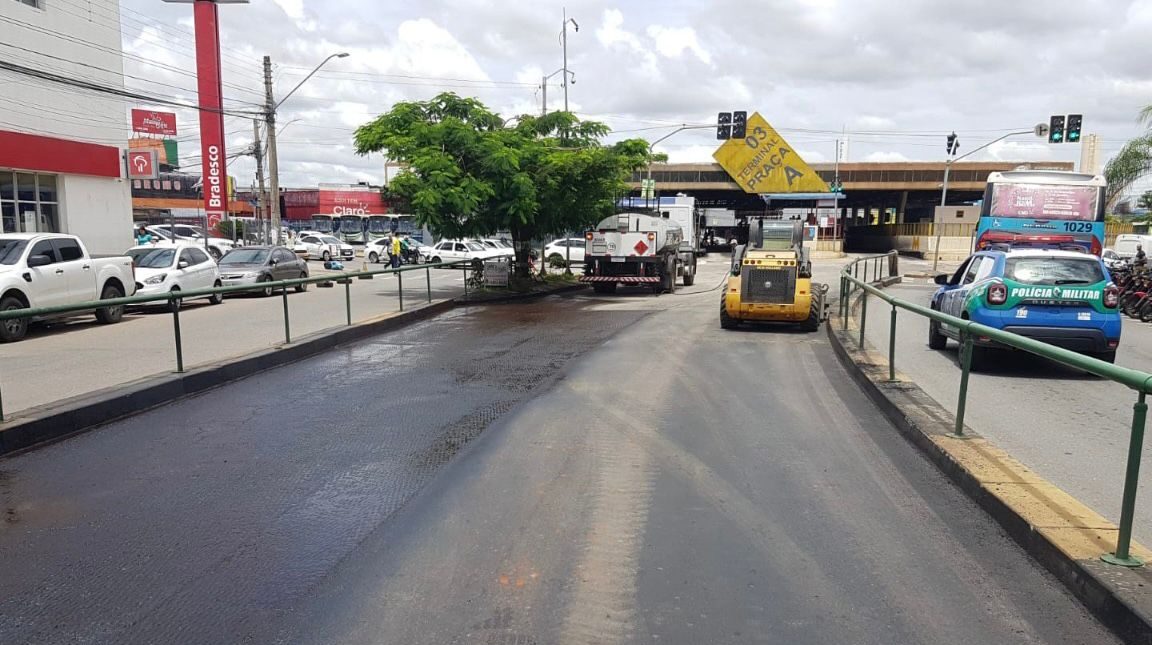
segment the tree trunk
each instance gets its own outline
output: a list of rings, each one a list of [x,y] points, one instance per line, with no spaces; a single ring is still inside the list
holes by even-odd
[[[515,254],[514,263],[514,276],[519,279],[528,280],[531,278],[529,265],[531,249],[531,235],[526,231],[516,228],[511,228],[511,232]]]

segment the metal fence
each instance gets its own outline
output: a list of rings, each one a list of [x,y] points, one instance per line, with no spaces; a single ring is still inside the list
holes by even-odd
[[[849,233],[853,236],[880,236],[884,237],[901,236],[924,236],[959,237],[969,238],[974,235],[977,224],[969,223],[946,222],[942,223],[930,222],[913,222],[911,223],[871,225],[849,227]]]
[[[896,381],[896,322],[898,309],[959,329],[961,338],[960,362],[961,368],[956,416],[953,431],[956,436],[963,436],[965,411],[974,338],[989,339],[1005,346],[1031,353],[1076,369],[1082,370],[1128,387],[1138,393],[1133,411],[1116,551],[1101,556],[1105,562],[1123,566],[1142,566],[1144,562],[1130,553],[1131,536],[1147,411],[1146,395],[1152,391],[1152,374],[1115,365],[1042,342],[945,314],[930,308],[893,297],[874,284],[896,275],[895,251],[887,254],[861,258],[847,265],[841,273],[839,311],[843,331],[847,330],[854,297],[859,297],[859,347],[864,347],[868,301],[871,296],[890,306],[889,351],[889,381]]]
[[[448,268],[464,269],[464,294],[468,293],[469,283],[468,272],[472,265],[469,261],[461,260],[451,262],[353,272],[333,273],[315,277],[259,283],[258,286],[249,285],[171,292],[164,294],[125,297],[52,307],[30,308],[0,311],[0,324],[11,319],[54,317],[66,314],[88,312],[109,307],[163,303],[170,303],[177,374],[185,371],[180,317],[181,301],[188,300],[219,294],[223,295],[260,292],[270,290],[280,293],[282,299],[284,330],[284,342],[289,345],[292,341],[291,317],[288,296],[288,291],[302,285],[329,283],[343,284],[345,293],[346,326],[353,325],[351,286],[353,279],[369,279],[377,275],[395,274],[397,278],[397,294],[399,310],[404,311],[404,301],[403,274],[415,271],[424,271],[427,285],[423,295],[428,303],[432,302],[431,269]],[[2,391],[0,389],[0,423],[5,420]]]

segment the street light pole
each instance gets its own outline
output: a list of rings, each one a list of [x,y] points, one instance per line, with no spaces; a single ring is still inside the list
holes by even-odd
[[[945,169],[942,189],[940,206],[946,206],[947,191],[951,165],[967,157],[1007,138],[1027,134],[1037,134],[1037,129],[1031,130],[1011,132],[982,145],[963,155],[955,156],[955,150],[951,151],[952,157],[945,162]],[[941,227],[934,222],[936,230],[936,243],[934,253],[933,273],[937,271],[940,253],[941,236],[942,234]]]
[[[547,115],[547,85],[549,80],[556,75],[565,72],[565,78],[574,78],[574,73],[569,71],[563,67],[546,76],[542,77],[542,82],[541,86],[542,90],[542,116]],[[565,106],[565,110],[567,110],[567,103]]]
[[[270,56],[263,56],[263,65],[265,89],[265,119],[267,126],[267,139],[270,193],[270,216],[272,232],[272,238],[276,244],[281,243],[281,216],[279,196],[278,159],[276,132],[276,112],[278,108],[322,67],[333,58],[341,58],[348,57],[348,53],[342,52],[328,56],[278,102],[273,97],[272,73]]]
[[[579,25],[575,20],[567,17],[566,12],[566,7],[563,10],[563,20],[561,36],[563,55],[563,65],[562,69],[565,73],[562,83],[564,94],[564,112],[569,111],[568,98],[568,90],[569,80],[567,64],[567,27],[570,22],[578,33],[579,29]]]

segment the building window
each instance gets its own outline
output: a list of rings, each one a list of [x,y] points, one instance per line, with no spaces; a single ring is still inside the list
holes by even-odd
[[[21,232],[59,232],[59,199],[57,177],[53,175],[28,173],[0,170],[0,232],[6,233]]]
[[[18,2],[37,9],[43,9],[43,0],[15,0]]]

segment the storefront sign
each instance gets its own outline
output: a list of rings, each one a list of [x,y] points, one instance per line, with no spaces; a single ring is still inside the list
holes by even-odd
[[[174,113],[135,109],[131,109],[132,131],[138,133],[161,135],[169,135],[173,136],[177,134],[176,117]]]

